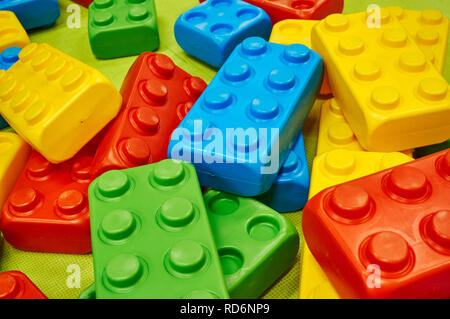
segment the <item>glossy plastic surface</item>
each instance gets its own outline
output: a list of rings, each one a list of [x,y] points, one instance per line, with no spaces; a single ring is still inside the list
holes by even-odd
[[[19,21],[14,13],[10,11],[0,11],[0,29],[3,33],[0,39],[0,52],[10,47],[14,47],[14,46],[22,48],[29,44],[30,40],[25,30]]]
[[[60,15],[60,9],[57,0],[2,0],[0,3],[0,10],[13,11],[21,23],[26,30],[42,27],[48,27],[54,24]]]
[[[24,273],[17,271],[9,271],[0,273],[0,299],[48,299],[40,290]]]

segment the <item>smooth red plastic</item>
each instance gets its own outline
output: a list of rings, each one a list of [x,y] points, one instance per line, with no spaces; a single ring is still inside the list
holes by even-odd
[[[34,149],[25,167],[3,207],[0,225],[4,238],[13,246],[19,249],[30,251],[77,254],[83,254],[91,252],[90,224],[88,198],[88,187],[91,181],[90,168],[97,146],[103,133],[100,133],[71,159],[59,164],[52,164]]]
[[[147,52],[140,55],[129,70],[122,85],[121,92],[124,101],[122,109],[112,124],[95,155],[91,171],[92,176],[96,177],[107,171],[114,169],[124,169],[156,162],[166,159],[168,146],[171,134],[188,112],[207,85],[202,79],[190,75],[175,65],[171,59],[165,55]]]
[[[72,0],[72,1],[77,3],[87,8],[94,0]]]
[[[19,271],[9,271],[0,273],[0,299],[48,299],[33,282],[23,273]]]
[[[309,248],[330,279],[340,296],[344,298],[450,298],[450,149],[443,151],[391,169],[326,189],[315,196],[309,201],[304,209],[302,223],[303,233]]]
[[[283,20],[290,19],[320,20],[333,13],[342,13],[344,4],[344,0],[245,0],[245,1],[264,10],[270,17],[273,24]],[[200,2],[204,2],[206,0],[199,0]]]

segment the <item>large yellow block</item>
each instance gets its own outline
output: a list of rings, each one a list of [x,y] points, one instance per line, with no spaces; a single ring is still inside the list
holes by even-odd
[[[450,134],[450,97],[448,83],[431,63],[396,18],[390,15],[388,10],[383,10],[380,29],[367,24],[367,13],[360,13],[348,15],[332,14],[317,24],[312,30],[312,46],[323,58],[327,67],[330,85],[334,95],[341,105],[344,114],[362,147],[368,150],[386,152],[403,150],[442,142],[448,139]]]
[[[24,48],[19,55],[19,60],[7,71],[0,71],[0,113],[15,131],[20,135],[39,152],[51,162],[58,163],[69,159],[74,155],[111,120],[115,117],[120,108],[122,99],[120,94],[107,78],[95,69],[46,44],[40,44],[32,43]]]
[[[408,32],[428,58],[435,66],[441,74],[442,73],[445,65],[445,60],[447,48],[449,25],[449,19],[444,16],[440,11],[434,10],[417,11],[413,10],[406,10],[397,6],[393,6],[388,8],[393,15],[395,15],[400,22]]]
[[[17,18],[15,14],[11,11],[0,11],[0,53],[5,49],[13,46],[22,48],[31,42],[25,30]]]
[[[20,137],[16,133],[0,132],[0,207],[2,207],[16,181],[23,169],[31,152],[30,146]]]

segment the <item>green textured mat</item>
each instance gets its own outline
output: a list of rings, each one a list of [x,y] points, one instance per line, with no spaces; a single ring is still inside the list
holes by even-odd
[[[5,242],[0,243],[0,272],[11,270],[19,270],[27,274],[40,289],[50,298],[76,298],[82,290],[93,282],[92,255],[72,255],[41,253],[34,253],[17,250]],[[81,28],[68,28],[66,22],[71,12],[67,12],[67,7],[74,2],[66,0],[60,0],[61,16],[53,28],[31,31],[30,36],[33,42],[46,42],[63,51],[100,70],[119,88],[126,73],[136,57],[132,57],[109,60],[96,60],[90,49],[87,33],[87,9],[81,6]],[[173,34],[173,25],[177,17],[183,12],[197,4],[198,0],[155,0],[157,9],[161,46],[157,52],[166,54],[172,58],[177,65],[193,75],[199,76],[208,82],[213,78],[215,71],[204,64],[187,56],[176,43]],[[450,0],[444,0],[423,1],[419,0],[345,0],[344,13],[364,11],[368,5],[376,3],[381,6],[398,5],[406,9],[422,10],[427,9],[438,9],[450,18]],[[299,281],[299,256],[291,269],[265,293],[265,298],[297,298]],[[315,105],[303,129],[305,140],[307,157],[310,165],[314,156],[317,138],[318,120],[318,113],[323,100],[318,100]],[[297,228],[301,234],[301,212],[284,214]],[[79,267],[81,275],[81,288],[72,287],[70,274]],[[450,76],[450,66],[446,64],[444,75],[449,82]]]

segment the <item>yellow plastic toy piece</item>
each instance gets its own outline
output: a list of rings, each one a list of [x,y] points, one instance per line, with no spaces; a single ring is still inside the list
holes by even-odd
[[[19,134],[40,153],[51,162],[58,163],[69,159],[74,155],[111,120],[116,116],[120,108],[122,99],[121,95],[105,76],[95,69],[46,44],[40,44],[32,43],[24,48],[19,55],[19,60],[7,71],[0,71],[0,113],[15,131]]]
[[[22,48],[29,44],[30,40],[25,30],[17,18],[13,11],[0,11],[0,53],[5,49],[11,47],[18,47]]]
[[[403,9],[397,6],[388,7],[388,8],[392,14],[396,16],[404,27],[429,59],[433,63],[441,74],[444,70],[449,28],[449,19],[444,16],[440,11],[434,10],[416,11]]]
[[[3,207],[3,205],[24,167],[31,152],[30,146],[20,137],[16,133],[0,132],[0,207]]]
[[[314,27],[318,22],[317,20],[309,20],[289,19],[278,22],[274,25],[272,31],[269,41],[275,43],[289,45],[297,43],[302,44],[308,47],[308,48],[312,48],[311,43],[311,32]],[[332,94],[330,87],[329,88],[326,72],[325,70],[323,83],[320,91],[320,95],[328,95]]]
[[[313,162],[309,198],[310,198],[326,188],[368,175],[373,174],[379,171],[403,164],[413,160],[413,158],[402,153],[397,152],[387,153],[352,151],[339,149],[324,153],[315,157]],[[300,290],[300,299],[330,299],[339,298],[337,293],[321,268],[306,245],[305,240],[303,242],[301,265]]]
[[[323,58],[327,67],[330,85],[334,95],[341,105],[344,114],[362,147],[368,150],[387,152],[403,150],[443,142],[449,138],[450,126],[450,97],[448,83],[426,57],[396,18],[391,16],[388,9],[382,10],[380,28],[367,22],[368,13],[360,13],[348,15],[332,14],[317,24],[312,30],[312,46]]]

